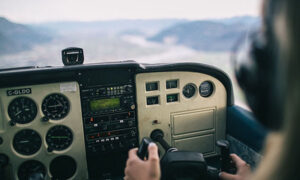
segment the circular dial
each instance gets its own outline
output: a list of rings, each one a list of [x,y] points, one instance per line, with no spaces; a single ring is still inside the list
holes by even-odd
[[[42,106],[42,110],[45,116],[53,120],[58,120],[63,118],[68,114],[69,110],[69,103],[68,99],[64,96],[60,94],[49,94],[43,101]]]
[[[26,155],[31,155],[35,153],[40,149],[42,141],[40,136],[36,131],[28,129],[26,129],[19,131],[14,137],[13,142],[13,146],[16,151],[21,154]]]
[[[213,84],[211,82],[207,81],[206,81],[202,83],[201,84],[199,88],[199,92],[202,97],[209,97],[213,92]]]
[[[193,84],[188,84],[184,86],[183,90],[183,94],[186,98],[190,98],[194,96],[196,92],[196,86]]]
[[[68,156],[58,156],[51,161],[50,166],[50,172],[54,178],[55,177],[57,179],[66,179],[70,178],[75,174],[77,167],[75,160],[72,157]]]
[[[8,107],[8,114],[12,121],[13,121],[20,124],[25,124],[31,122],[36,117],[37,113],[37,107],[34,101],[27,97],[18,97],[11,102]]]
[[[19,166],[18,172],[18,176],[19,180],[27,180],[31,178],[29,177],[41,177],[41,179],[45,179],[44,178],[46,174],[46,169],[44,165],[40,162],[35,160],[30,160],[23,163]]]
[[[46,139],[46,141],[48,145],[48,149],[49,148],[52,150],[63,150],[69,147],[71,144],[73,140],[73,135],[71,131],[68,127],[62,125],[58,125],[53,127],[47,132]]]

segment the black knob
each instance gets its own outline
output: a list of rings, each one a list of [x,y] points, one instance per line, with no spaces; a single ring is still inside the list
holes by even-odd
[[[129,93],[133,92],[132,87],[132,85],[126,85],[125,88],[125,92]]]
[[[9,121],[9,125],[12,126],[16,125],[16,122],[14,120],[10,120],[12,121]]]
[[[164,135],[163,131],[159,129],[155,129],[157,130],[153,130],[151,133],[150,138],[155,141],[159,142],[165,150],[165,151],[172,150],[170,149],[175,150],[177,149],[175,148],[173,148],[163,139]]]
[[[151,132],[150,138],[155,141],[157,141],[163,138],[164,136],[164,134],[162,130],[158,129],[154,130]]]

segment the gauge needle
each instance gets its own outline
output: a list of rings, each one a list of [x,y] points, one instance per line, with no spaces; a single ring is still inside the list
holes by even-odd
[[[55,104],[57,105],[47,106],[51,108],[57,107],[61,107],[63,105],[61,104]]]
[[[31,141],[25,140],[21,141],[19,141],[20,144],[29,143]]]
[[[21,113],[23,112],[21,111],[17,111],[19,112],[15,113],[15,116],[17,116]]]
[[[56,139],[65,138],[69,138],[66,136],[53,136],[51,138]]]

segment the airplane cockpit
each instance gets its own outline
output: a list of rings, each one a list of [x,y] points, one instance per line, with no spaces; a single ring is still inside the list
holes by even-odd
[[[117,1],[80,0],[66,1],[34,1],[3,0],[0,10],[0,180],[184,180],[201,180],[288,179],[297,179],[299,155],[298,137],[299,133],[299,90],[298,71],[299,43],[298,2],[280,0],[239,2],[235,0],[217,1],[192,0],[188,2],[170,0],[143,2],[137,0]]]
[[[206,167],[211,167],[210,171],[216,180],[220,169],[230,168],[229,151],[239,154],[254,166],[258,163],[261,157],[259,153],[267,131],[254,121],[251,113],[235,105],[231,80],[223,71],[212,66],[196,63],[143,64],[131,61],[91,64],[80,64],[82,52],[72,48],[66,51],[64,60],[65,66],[55,67],[31,67],[4,69],[0,71],[0,140],[1,178],[6,179],[32,180],[38,179],[122,179],[129,149],[140,147],[144,137],[159,139],[159,153],[161,158],[173,149],[179,150],[183,153],[169,159],[168,174],[175,174],[182,169],[187,169],[181,165],[186,163],[190,170],[199,167],[194,165],[200,162],[201,171],[209,171]],[[199,152],[195,154],[184,154],[187,152]]]

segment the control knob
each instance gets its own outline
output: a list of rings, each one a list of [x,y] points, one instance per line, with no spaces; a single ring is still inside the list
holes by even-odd
[[[133,86],[131,85],[125,85],[125,87],[124,88],[126,93],[130,93],[133,92]]]

